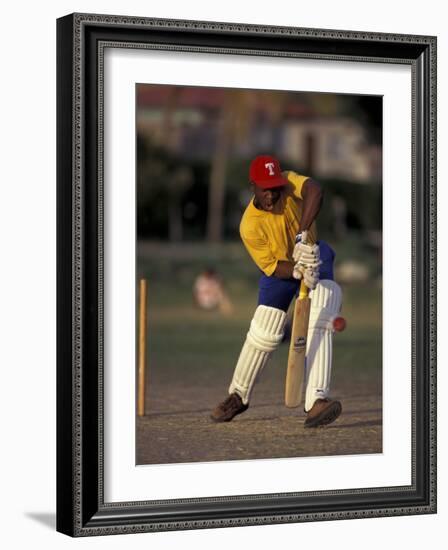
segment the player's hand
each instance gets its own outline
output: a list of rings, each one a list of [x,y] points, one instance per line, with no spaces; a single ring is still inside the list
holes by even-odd
[[[319,273],[319,269],[306,268],[304,271],[303,275],[303,279],[306,286],[311,290],[315,289],[319,281],[320,274]]]
[[[318,244],[310,245],[305,244],[302,242],[298,242],[295,246],[293,252],[293,258],[296,264],[302,264],[306,268],[317,269],[321,263],[320,258],[320,250]]]
[[[304,283],[310,290],[314,289],[319,281],[319,270],[312,268],[305,268],[301,263],[296,263],[293,270],[293,277],[299,280],[303,279]]]

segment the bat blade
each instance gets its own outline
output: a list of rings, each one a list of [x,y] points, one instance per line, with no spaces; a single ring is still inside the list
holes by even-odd
[[[305,362],[307,338],[311,299],[307,296],[299,296],[295,301],[290,345],[288,359],[285,389],[285,405],[291,408],[298,407],[302,400],[303,386],[305,374]]]

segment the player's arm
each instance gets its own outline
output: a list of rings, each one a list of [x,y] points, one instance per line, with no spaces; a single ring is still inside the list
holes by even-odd
[[[311,178],[307,178],[302,185],[300,192],[303,203],[303,208],[300,226],[300,231],[308,230],[319,212],[322,204],[323,194],[321,187],[316,181]],[[286,261],[278,261],[276,268],[273,275],[280,278],[288,279],[292,277],[293,275],[295,263]]]
[[[274,276],[279,278],[286,279],[290,279],[293,275],[294,265],[296,265],[292,262],[286,261],[278,261],[274,272],[273,273]]]
[[[302,186],[301,193],[303,200],[303,209],[300,224],[300,231],[308,230],[318,214],[322,205],[323,197],[323,193],[320,185],[314,180],[308,177]]]
[[[320,264],[319,252],[319,248],[317,244],[306,243],[302,234],[310,229],[313,230],[313,223],[320,210],[323,199],[323,193],[319,184],[311,178],[306,178],[298,176],[296,179],[295,195],[302,200],[302,213],[299,226],[300,236],[298,235],[293,253],[293,257],[295,264],[293,270],[293,277],[299,278],[303,278],[306,286],[312,289],[316,286],[319,276],[319,272],[318,268]],[[315,233],[312,238],[316,239]]]

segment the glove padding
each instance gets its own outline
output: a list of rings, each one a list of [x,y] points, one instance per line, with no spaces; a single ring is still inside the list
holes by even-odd
[[[318,269],[321,263],[320,258],[320,250],[318,244],[308,245],[300,241],[295,245],[292,256],[296,264],[301,264],[305,268],[309,268],[314,270]]]
[[[314,289],[319,281],[319,268],[310,268],[304,267],[304,265],[300,263],[296,263],[293,270],[293,277],[299,280],[303,279],[304,283],[310,290]]]

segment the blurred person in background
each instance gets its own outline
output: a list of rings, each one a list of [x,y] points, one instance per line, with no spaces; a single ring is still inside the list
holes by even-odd
[[[226,315],[230,314],[233,310],[232,305],[224,289],[222,280],[221,279],[214,269],[209,267],[199,274],[195,280],[193,287],[193,296],[195,304],[200,308],[209,311],[218,309],[222,313]]]

